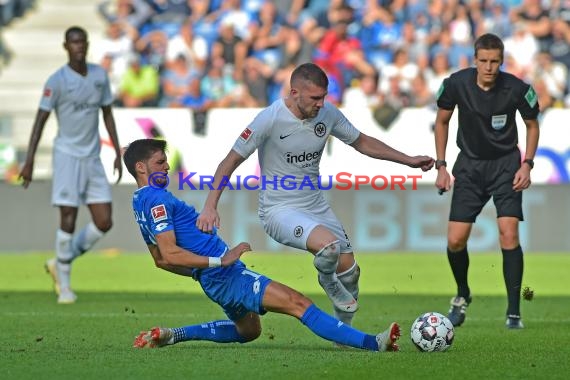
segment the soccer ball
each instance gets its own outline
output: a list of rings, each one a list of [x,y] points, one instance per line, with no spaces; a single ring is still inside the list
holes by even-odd
[[[436,312],[428,312],[418,317],[413,323],[411,327],[411,339],[414,344],[420,351],[427,352],[445,351],[452,345],[454,338],[454,327],[450,320],[445,316]]]

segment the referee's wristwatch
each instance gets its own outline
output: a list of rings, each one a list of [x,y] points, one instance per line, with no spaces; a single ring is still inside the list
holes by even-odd
[[[436,160],[435,163],[435,169],[437,170],[441,167],[443,167],[441,166],[447,167],[447,164],[445,160]]]
[[[524,165],[524,163],[528,164],[531,169],[533,169],[534,165],[534,160],[529,158],[528,158],[524,160],[523,163]]]

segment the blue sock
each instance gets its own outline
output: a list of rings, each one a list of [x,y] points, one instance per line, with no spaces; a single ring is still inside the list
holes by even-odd
[[[315,334],[323,338],[343,345],[374,351],[378,351],[378,345],[375,336],[366,334],[347,325],[325,313],[313,304],[305,311],[300,321],[309,328]]]
[[[245,341],[243,337],[238,333],[234,323],[230,320],[217,320],[198,325],[186,326],[172,329],[174,336],[174,343],[192,340],[203,340],[221,343],[228,343],[235,342],[244,343]]]

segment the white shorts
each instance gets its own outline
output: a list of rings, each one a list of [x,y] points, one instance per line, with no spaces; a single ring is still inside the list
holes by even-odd
[[[52,162],[53,162],[52,203],[55,206],[63,206],[78,207],[82,204],[111,203],[111,187],[109,183],[103,166],[100,157],[95,157],[79,158],[54,150]]]
[[[265,232],[276,241],[285,245],[303,250],[307,250],[307,241],[310,234],[316,226],[321,225],[330,230],[341,242],[341,253],[350,253],[354,251],[349,238],[340,222],[330,207],[326,207],[325,209],[317,213],[311,211],[289,208],[281,208],[265,212],[261,219]]]

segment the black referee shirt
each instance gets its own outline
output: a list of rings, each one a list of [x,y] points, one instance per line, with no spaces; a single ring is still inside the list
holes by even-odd
[[[518,136],[515,117],[517,108],[524,120],[537,119],[539,108],[537,95],[532,87],[513,75],[504,72],[500,72],[493,88],[488,91],[484,91],[476,84],[477,72],[475,68],[468,68],[459,71],[444,80],[436,96],[438,107],[447,110],[452,110],[458,105],[458,122],[457,145],[464,154],[473,159],[495,159],[511,152],[518,146]]]

